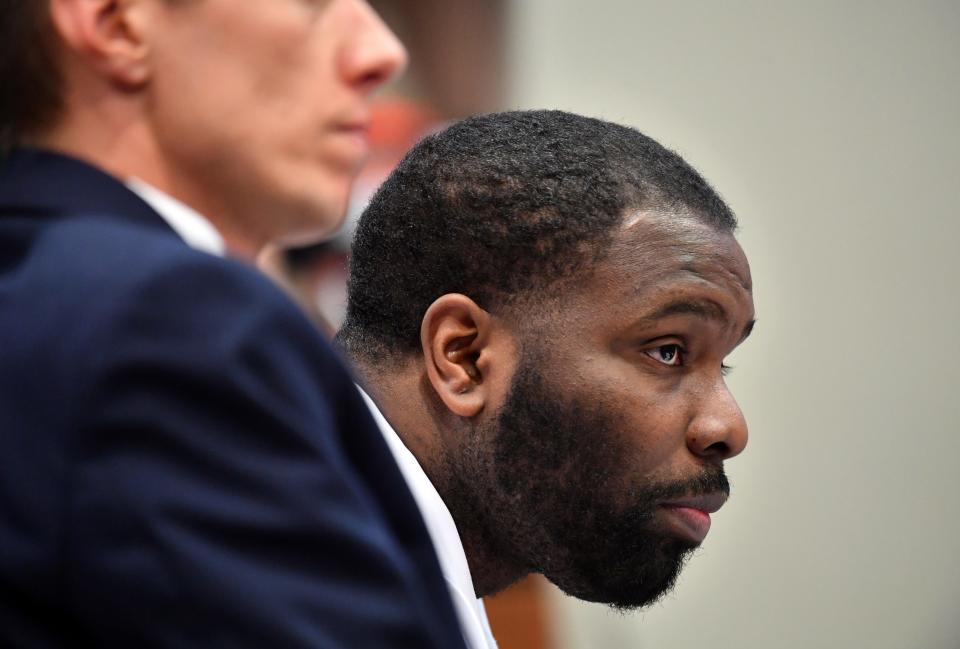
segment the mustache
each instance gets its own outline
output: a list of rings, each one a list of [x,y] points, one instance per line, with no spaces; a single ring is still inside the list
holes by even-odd
[[[650,503],[689,496],[705,495],[720,492],[729,495],[730,491],[730,483],[722,468],[717,466],[707,467],[695,475],[678,480],[645,485],[643,489],[644,500]]]
[[[620,548],[632,548],[642,536],[641,532],[654,518],[658,505],[663,502],[689,497],[702,496],[719,492],[729,496],[730,490],[729,481],[721,466],[708,466],[689,476],[679,479],[661,482],[637,484],[626,499],[627,505],[612,515],[604,514],[599,515],[606,518],[606,538],[619,539]]]

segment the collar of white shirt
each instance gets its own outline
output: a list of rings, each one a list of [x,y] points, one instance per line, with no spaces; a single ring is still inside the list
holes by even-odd
[[[175,232],[192,248],[220,257],[225,256],[225,242],[214,226],[203,216],[185,204],[154,187],[135,177],[126,180],[126,186],[143,200],[160,215]]]
[[[475,592],[466,556],[454,521],[445,504],[416,459],[368,395],[360,388],[361,393],[381,431],[420,510],[435,549],[469,649],[498,649],[492,634],[482,600],[475,597]]]

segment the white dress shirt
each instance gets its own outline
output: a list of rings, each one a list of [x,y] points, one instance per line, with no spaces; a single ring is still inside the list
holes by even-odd
[[[442,572],[447,583],[468,649],[497,649],[487,618],[482,600],[477,598],[464,549],[452,516],[438,493],[416,459],[367,394],[361,389],[361,393],[381,431],[421,512],[438,557]]]
[[[135,177],[131,177],[125,181],[126,186],[157,212],[178,235],[192,248],[220,257],[225,256],[225,242],[214,226],[203,216],[187,205]]]

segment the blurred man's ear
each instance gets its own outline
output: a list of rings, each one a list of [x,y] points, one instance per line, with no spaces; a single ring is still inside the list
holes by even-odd
[[[437,299],[426,311],[421,326],[421,343],[426,372],[431,385],[441,400],[452,413],[462,417],[474,417],[493,402],[499,401],[512,373],[513,365],[513,345],[503,329],[498,327],[493,317],[468,297],[460,294],[446,294]]]
[[[59,36],[67,59],[83,63],[85,68],[101,76],[106,80],[123,88],[135,89],[144,85],[148,80],[150,72],[147,41],[144,37],[151,10],[149,3],[138,0],[50,0],[50,16],[55,31]]]

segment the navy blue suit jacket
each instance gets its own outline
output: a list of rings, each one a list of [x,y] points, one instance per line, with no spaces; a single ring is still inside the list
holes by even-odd
[[[143,202],[115,179],[73,158],[23,149],[10,155],[0,170],[0,647],[97,647],[464,647],[434,551],[414,501],[347,372],[296,307],[255,270],[192,250]]]

